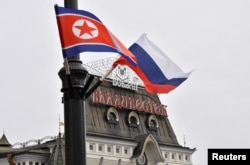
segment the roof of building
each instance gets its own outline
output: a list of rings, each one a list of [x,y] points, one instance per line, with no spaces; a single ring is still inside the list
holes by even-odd
[[[57,137],[56,138],[56,139],[48,141],[43,142],[45,143],[40,143],[39,139],[37,144],[27,145],[23,145],[19,148],[11,147],[13,146],[6,147],[0,146],[0,158],[7,158],[7,156],[11,153],[14,159],[24,154],[29,155],[38,155],[36,156],[42,155],[48,158],[49,161],[50,159],[50,163],[47,165],[65,165],[61,163],[63,159],[59,156],[62,155],[64,151],[62,149],[63,144],[61,138],[61,136]],[[52,153],[50,153],[50,148],[52,147],[53,149]],[[2,138],[0,139],[4,139],[6,138]]]
[[[91,134],[115,138],[121,138],[133,141],[136,136],[151,133],[157,141],[158,143],[163,144],[179,146],[176,136],[169,121],[167,116],[158,115],[154,115],[140,111],[136,111],[132,109],[126,108],[122,108],[116,107],[112,105],[116,101],[114,97],[118,95],[121,97],[126,98],[124,97],[135,98],[144,101],[152,102],[161,106],[161,102],[157,94],[151,94],[145,91],[145,89],[141,87],[136,90],[132,90],[119,87],[113,85],[111,79],[107,79],[95,90],[101,93],[105,93],[108,95],[106,99],[105,96],[97,96],[104,100],[100,102],[106,102],[106,105],[99,103],[94,103],[95,96],[91,95],[85,103],[86,119],[86,124],[87,134]],[[136,122],[133,126],[130,122],[129,117],[135,115],[137,124]],[[154,119],[156,125],[155,129],[150,128],[150,119]],[[110,123],[109,113],[115,115],[115,121]],[[113,98],[113,103],[111,102]],[[97,78],[94,79],[97,80]]]
[[[48,162],[48,165],[65,165],[65,160],[63,140],[61,136],[61,133],[59,133],[58,140],[57,138],[56,143],[53,149],[52,153]]]
[[[11,147],[12,146],[9,142],[5,134],[3,134],[0,140],[0,147]]]

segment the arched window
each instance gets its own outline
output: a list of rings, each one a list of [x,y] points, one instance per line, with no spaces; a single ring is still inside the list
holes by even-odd
[[[157,130],[159,126],[158,120],[157,119],[155,115],[150,115],[148,118],[148,128],[151,130]]]
[[[106,114],[106,118],[108,123],[117,124],[119,121],[119,116],[117,111],[114,107],[110,107],[107,111]]]
[[[138,114],[135,112],[133,111],[129,113],[128,118],[128,122],[129,126],[134,127],[138,127],[139,123],[140,125]]]

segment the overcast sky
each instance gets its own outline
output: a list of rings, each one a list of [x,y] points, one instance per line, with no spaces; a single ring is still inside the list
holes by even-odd
[[[244,0],[122,0],[79,0],[79,9],[87,10],[98,16],[107,27],[128,47],[143,33],[147,33],[149,38],[157,45],[178,65],[186,72],[196,69],[186,81],[173,91],[168,94],[159,95],[163,104],[167,105],[169,118],[180,144],[183,145],[183,136],[186,136],[186,146],[197,149],[193,156],[194,165],[207,164],[207,148],[250,148],[250,133],[249,129],[250,121],[250,85],[250,23],[249,19],[250,11],[250,0]],[[61,102],[61,82],[57,74],[63,63],[54,9],[54,3],[63,6],[63,0],[1,0],[0,11],[0,50],[1,54],[0,71],[1,78],[0,89],[0,134],[5,131],[10,143],[23,142],[44,137],[57,135],[59,114],[63,120],[63,106]],[[80,55],[83,63],[94,60],[90,54],[86,53]],[[98,53],[100,59],[103,53]]]

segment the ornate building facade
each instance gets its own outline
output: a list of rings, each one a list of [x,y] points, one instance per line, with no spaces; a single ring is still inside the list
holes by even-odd
[[[86,120],[86,129],[87,135],[86,139],[87,163],[89,165],[167,165],[192,165],[192,156],[195,150],[188,147],[183,146],[179,144],[173,129],[168,119],[167,110],[167,106],[162,104],[157,94],[148,94],[141,85],[137,77],[134,77],[127,73],[127,68],[119,67],[114,71],[113,76],[106,79],[102,83],[85,102]],[[65,165],[64,144],[64,137],[60,134],[56,137],[41,139],[33,142],[30,146],[31,142],[23,143],[18,147],[12,146],[8,141],[4,133],[0,141],[0,165],[8,165],[8,154],[12,154],[12,159],[16,165]],[[96,73],[94,82],[100,77]]]

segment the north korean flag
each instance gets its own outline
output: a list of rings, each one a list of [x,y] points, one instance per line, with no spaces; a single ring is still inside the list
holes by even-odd
[[[61,41],[61,44],[64,58],[71,57],[79,53],[88,51],[89,52],[113,52],[118,53],[121,55],[132,64],[136,66],[136,62],[134,61],[135,57],[116,37],[112,34],[96,16],[89,12],[82,10],[78,10],[70,9],[62,7],[55,5],[55,12],[56,12],[58,28]]]

